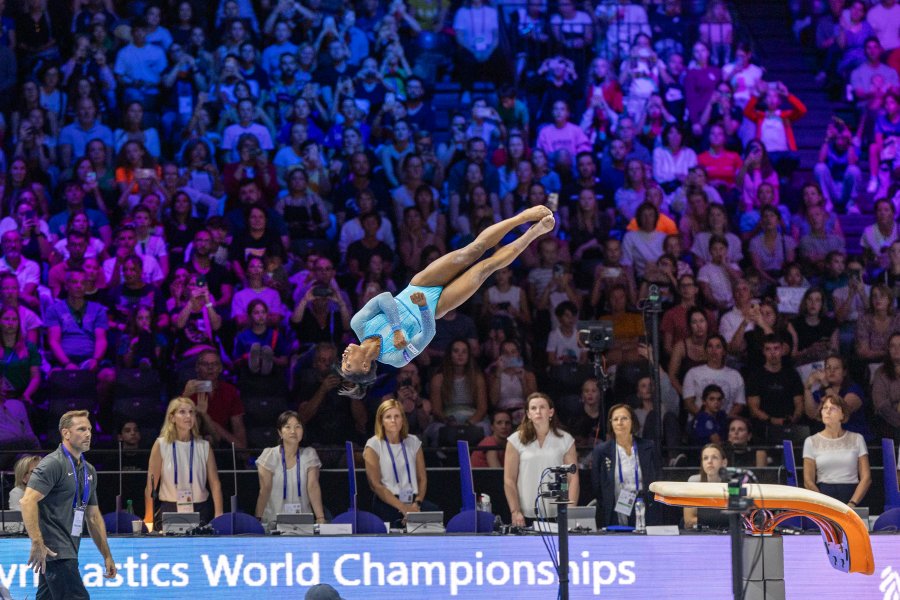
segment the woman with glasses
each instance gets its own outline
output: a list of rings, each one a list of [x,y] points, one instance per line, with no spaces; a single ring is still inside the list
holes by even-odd
[[[847,422],[850,413],[845,402],[839,395],[827,394],[819,406],[818,417],[825,426],[824,430],[807,438],[804,443],[803,455],[804,487],[811,490],[830,496],[853,507],[862,503],[871,484],[871,476],[868,452],[863,436],[857,433],[844,430],[842,425]]]

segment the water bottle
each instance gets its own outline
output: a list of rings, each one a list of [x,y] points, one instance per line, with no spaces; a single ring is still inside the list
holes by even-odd
[[[479,494],[476,505],[476,510],[486,512],[492,514],[492,508],[491,499],[488,494]]]
[[[635,531],[640,532],[644,532],[646,528],[645,523],[645,504],[641,497],[637,497],[635,504]]]
[[[129,498],[126,502],[126,507],[125,512],[129,515],[133,517],[134,516],[133,501]]]

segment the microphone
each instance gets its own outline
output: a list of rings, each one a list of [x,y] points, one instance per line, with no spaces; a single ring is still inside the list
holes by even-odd
[[[573,474],[577,472],[577,464],[564,464],[564,465],[553,467],[548,468],[548,471],[555,474]]]

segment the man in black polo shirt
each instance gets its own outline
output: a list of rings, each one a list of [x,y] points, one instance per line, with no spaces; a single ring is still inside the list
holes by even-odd
[[[98,506],[96,490],[97,477],[95,468],[83,458],[83,453],[90,449],[91,430],[88,411],[69,411],[61,417],[58,427],[63,441],[57,450],[43,458],[33,472],[21,502],[23,520],[32,542],[28,565],[41,575],[36,600],[73,600],[90,599],[79,572],[77,559],[82,529],[85,524],[93,540],[105,561],[105,577],[111,579],[116,576],[117,568],[109,549],[104,521]]]

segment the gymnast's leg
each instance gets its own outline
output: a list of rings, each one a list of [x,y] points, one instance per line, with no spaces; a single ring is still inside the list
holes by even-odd
[[[447,286],[452,282],[465,270],[471,266],[490,248],[497,246],[506,234],[522,224],[540,221],[548,216],[552,216],[552,212],[545,206],[537,206],[525,210],[511,218],[492,225],[480,233],[474,241],[462,248],[449,253],[436,260],[414,276],[411,281],[411,285],[424,287],[435,286]]]
[[[435,317],[439,319],[448,312],[461,305],[479,290],[483,283],[496,271],[509,265],[537,238],[553,230],[556,221],[551,213],[530,227],[521,237],[497,250],[494,255],[476,264],[461,274],[446,286],[438,301]]]

